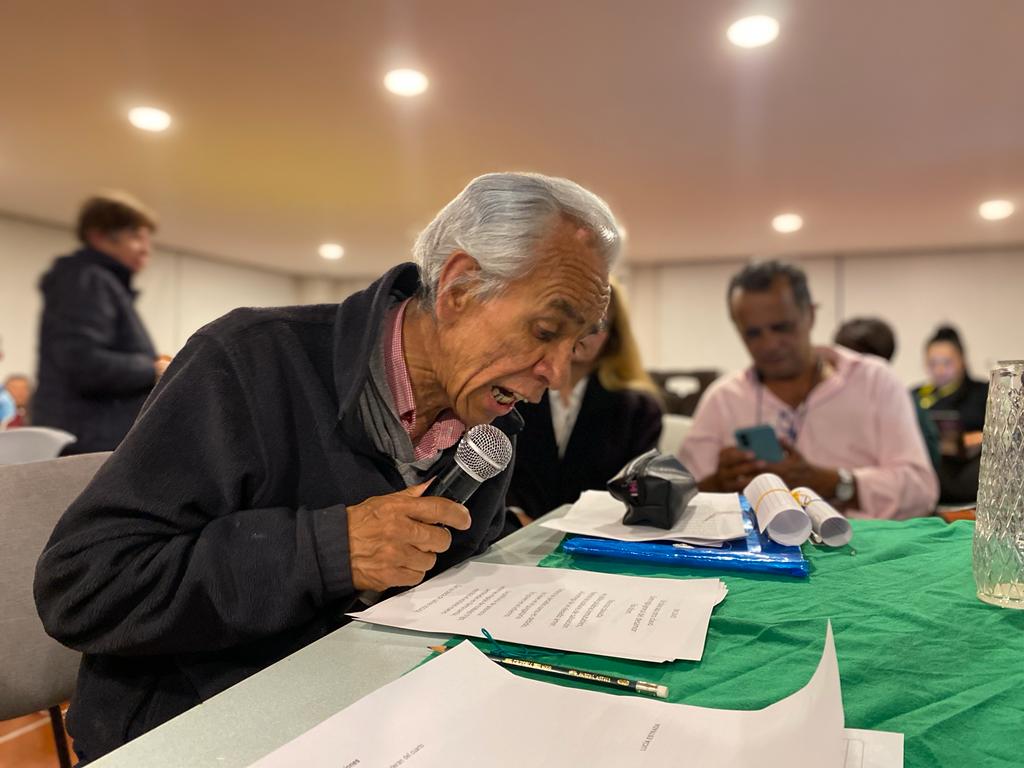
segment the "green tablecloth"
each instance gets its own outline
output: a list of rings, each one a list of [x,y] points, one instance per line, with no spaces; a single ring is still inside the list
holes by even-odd
[[[562,653],[538,653],[546,661],[668,684],[671,701],[730,709],[758,709],[796,691],[808,681],[821,655],[827,618],[832,621],[840,669],[847,726],[905,733],[905,768],[1024,766],[1024,612],[988,606],[976,598],[971,569],[972,522],[948,524],[934,518],[904,522],[854,521],[853,548],[833,550],[804,545],[813,570],[809,580],[655,566],[572,556],[558,550],[539,565],[648,576],[696,577],[719,576],[729,587],[728,597],[712,614],[703,661],[655,664]]]

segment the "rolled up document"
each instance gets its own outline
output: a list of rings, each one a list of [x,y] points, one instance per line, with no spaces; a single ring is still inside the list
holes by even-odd
[[[775,474],[765,473],[754,478],[744,489],[744,494],[753,509],[761,532],[777,543],[789,546],[799,546],[809,538],[812,528],[811,520],[802,506],[794,497],[787,485]]]
[[[839,547],[848,543],[852,537],[852,528],[848,520],[811,488],[799,487],[793,490],[793,495],[804,508],[811,520],[813,531],[824,544],[831,547]]]

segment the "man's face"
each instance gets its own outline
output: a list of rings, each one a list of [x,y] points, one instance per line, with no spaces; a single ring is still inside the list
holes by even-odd
[[[6,389],[11,396],[18,408],[23,408],[27,406],[31,397],[31,388],[28,380],[20,377],[15,377],[8,380],[5,385]]]
[[[560,388],[567,383],[574,345],[597,328],[607,307],[609,293],[605,262],[593,247],[590,234],[565,221],[540,243],[536,265],[525,278],[513,283],[500,294],[484,301],[466,295],[461,306],[448,308],[439,317],[439,336],[442,358],[435,368],[455,413],[469,427],[491,421],[510,412],[518,398],[538,402],[547,388]]]
[[[109,233],[95,232],[89,234],[89,242],[96,249],[110,256],[125,266],[133,273],[139,273],[148,263],[151,252],[151,230],[147,227],[126,228]]]
[[[757,369],[765,380],[794,378],[807,369],[813,358],[810,335],[813,324],[813,308],[801,309],[796,303],[788,279],[781,277],[776,279],[768,291],[752,291],[736,290],[731,297],[732,319]]]
[[[944,341],[937,341],[928,346],[926,354],[926,366],[931,380],[936,386],[941,387],[960,380],[964,374],[964,366],[962,357],[956,347],[952,343]]]

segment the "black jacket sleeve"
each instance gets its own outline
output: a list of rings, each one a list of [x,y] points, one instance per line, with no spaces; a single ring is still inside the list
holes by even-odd
[[[309,620],[327,602],[352,593],[346,509],[341,505],[321,509],[249,508],[264,482],[266,455],[245,391],[218,342],[196,335],[177,357],[144,409],[134,429],[60,521],[38,562],[34,587],[37,607],[47,632],[65,645],[87,653],[134,655],[215,651],[277,632]]]
[[[48,342],[81,395],[125,395],[144,391],[153,386],[156,376],[152,355],[117,350],[118,314],[119,301],[114,293],[115,287],[97,270],[79,269],[55,275],[45,289],[48,337]]]

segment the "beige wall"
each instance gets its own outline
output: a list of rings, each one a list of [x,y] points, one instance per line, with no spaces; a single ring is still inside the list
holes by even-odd
[[[237,306],[262,306],[296,304],[300,301],[300,281],[291,276],[238,266],[157,248],[150,265],[138,278],[137,286],[141,292],[138,308],[158,350],[163,353],[174,354],[195,330]],[[77,245],[71,232],[63,228],[0,216],[0,330],[5,358],[0,364],[0,378],[16,371],[34,375],[36,364],[36,342],[41,299],[37,286],[40,277],[56,256],[70,253]]]
[[[893,365],[907,384],[921,380],[921,345],[938,322],[951,322],[961,328],[973,370],[982,375],[997,359],[1024,358],[1024,328],[1017,314],[1024,286],[1024,249],[980,252],[846,255],[802,259],[818,309],[814,339],[827,344],[841,318],[864,314],[879,315],[894,325],[900,345]],[[159,249],[148,269],[139,276],[139,309],[159,351],[174,354],[193,331],[235,307],[337,302],[368,284],[368,279],[299,278]],[[628,267],[623,274],[645,363],[652,368],[718,368],[726,372],[747,365],[747,356],[726,316],[724,293],[729,278],[743,263],[736,260]],[[15,371],[34,373],[36,334],[41,303],[36,283],[56,255],[71,252],[76,243],[67,229],[0,216],[0,330],[5,358],[0,364],[0,377]]]
[[[1001,251],[869,254],[819,257],[798,260],[807,271],[812,295],[819,308],[813,339],[818,343],[828,343],[841,320],[860,315],[879,315],[893,326],[899,343],[893,367],[908,385],[922,380],[922,344],[940,322],[950,322],[959,328],[968,352],[970,366],[976,375],[984,375],[997,359],[1024,358],[1024,326],[1017,315],[1024,286],[1024,249]],[[748,365],[748,357],[726,315],[725,292],[730,276],[743,265],[741,260],[656,266],[632,266],[629,276],[629,292],[637,333],[647,367],[664,369],[710,367],[730,371]]]

